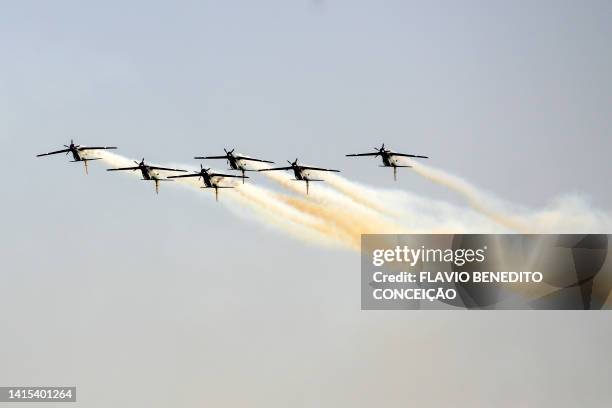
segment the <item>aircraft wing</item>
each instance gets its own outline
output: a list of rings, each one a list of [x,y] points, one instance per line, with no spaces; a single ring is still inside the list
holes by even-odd
[[[233,178],[250,178],[247,176],[236,175],[217,173],[211,173],[210,176],[212,177],[216,177]]]
[[[414,158],[429,158],[428,156],[416,155],[399,153],[391,152],[390,155],[391,156],[411,157]]]
[[[179,172],[188,172],[185,170],[169,168],[154,166],[147,166],[148,168],[157,170],[161,170]]]
[[[195,173],[193,174],[181,175],[169,176],[166,178],[178,178],[195,177],[199,177],[202,175],[199,173]]]
[[[314,170],[319,171],[336,172],[340,172],[340,170],[338,170],[322,168],[307,166],[299,166],[304,170]]]
[[[248,161],[252,161],[266,163],[273,163],[275,162],[271,161],[259,159],[248,157],[240,156],[236,156],[236,159],[244,160]]]
[[[371,153],[367,153],[351,154],[347,154],[346,157],[350,157],[365,156],[375,156],[381,154],[377,152],[373,152]]]
[[[194,157],[194,159],[227,159],[227,156],[225,155],[221,156],[202,156]]]
[[[78,149],[79,151],[88,150],[98,150],[113,149],[117,149],[117,147],[111,146],[106,146],[102,147],[79,147]]]
[[[294,168],[290,166],[288,167],[280,167],[276,168],[262,169],[256,171],[268,171],[285,170],[290,170]]]
[[[50,155],[64,153],[66,153],[70,151],[70,149],[61,149],[63,150],[54,151],[46,153],[40,154],[39,154],[35,157],[40,157]]]
[[[133,166],[135,167],[131,167],[117,168],[107,169],[107,171],[114,171],[131,170],[136,170],[141,168],[138,166]]]

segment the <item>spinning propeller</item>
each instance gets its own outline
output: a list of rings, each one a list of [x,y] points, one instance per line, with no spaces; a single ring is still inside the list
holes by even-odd
[[[386,149],[384,144],[384,142],[380,148],[376,147],[372,148],[378,153],[373,157],[376,157],[385,153],[391,152],[390,151]]]

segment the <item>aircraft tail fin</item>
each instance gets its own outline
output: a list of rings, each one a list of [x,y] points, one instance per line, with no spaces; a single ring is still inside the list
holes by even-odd
[[[207,189],[211,189],[211,188],[215,190],[215,200],[218,201],[219,189],[227,189],[236,188],[232,186],[210,186],[212,187],[206,186],[204,186],[200,188]]]

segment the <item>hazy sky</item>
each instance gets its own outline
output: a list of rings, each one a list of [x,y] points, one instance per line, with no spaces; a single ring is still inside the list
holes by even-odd
[[[532,312],[528,313],[360,312],[359,255],[310,245],[233,214],[224,204],[165,184],[157,197],[151,184],[104,171],[104,166],[92,162],[89,176],[63,156],[35,159],[33,155],[60,147],[72,138],[79,143],[117,145],[126,156],[162,163],[190,163],[195,155],[218,154],[226,147],[279,162],[297,157],[310,164],[340,168],[347,178],[460,202],[457,197],[405,170],[397,183],[371,159],[347,159],[343,154],[368,150],[383,142],[397,150],[432,156],[428,163],[463,177],[509,201],[540,208],[564,193],[581,194],[604,212],[612,210],[611,174],[612,92],[612,3],[608,1],[256,1],[106,1],[94,2],[66,1],[8,1],[0,13],[0,140],[4,146],[0,252],[3,258],[0,291],[0,385],[77,385],[79,407],[128,406],[392,406],[453,404],[476,406],[609,406],[611,319],[607,313]],[[272,185],[255,174],[252,183]]]

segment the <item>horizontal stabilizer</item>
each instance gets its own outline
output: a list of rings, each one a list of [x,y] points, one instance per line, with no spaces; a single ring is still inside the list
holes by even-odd
[[[322,182],[326,180],[319,179],[315,179],[307,178],[306,180],[306,178],[301,180],[297,179],[290,179],[293,181],[305,181],[303,182],[309,181],[307,182],[314,181],[322,181]]]
[[[228,186],[222,186],[212,187],[204,186],[206,187],[201,187],[199,188],[208,189],[212,188],[221,189],[229,189],[234,188],[236,187]]]
[[[84,158],[80,160],[72,160],[69,162],[73,162],[90,161],[101,160],[101,158]]]
[[[213,173],[209,173],[209,176],[212,177],[231,178],[249,178],[248,176],[244,176],[244,177],[240,175],[231,174]]]

